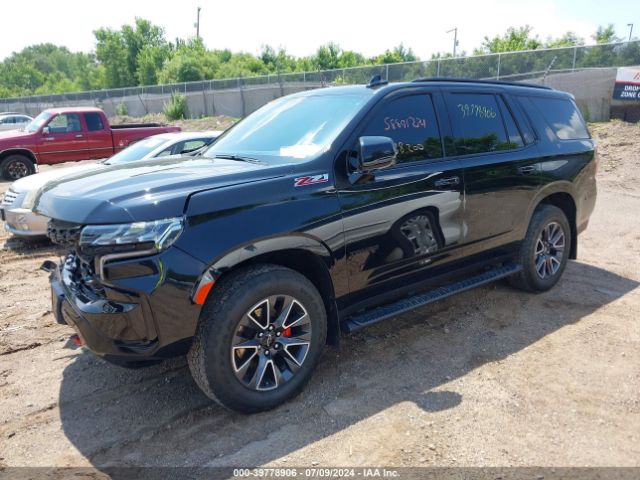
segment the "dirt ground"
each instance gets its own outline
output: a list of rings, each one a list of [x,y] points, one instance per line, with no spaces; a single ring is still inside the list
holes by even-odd
[[[54,323],[46,274],[38,269],[43,260],[54,259],[63,252],[50,245],[25,243],[0,236],[0,466],[92,466],[102,469],[115,465],[150,466],[495,466],[640,466],[640,157],[640,126],[615,122],[591,126],[600,143],[599,198],[591,223],[579,242],[579,260],[570,263],[558,287],[542,295],[525,294],[500,283],[465,293],[343,338],[339,349],[328,348],[313,378],[301,396],[271,412],[248,416],[231,413],[212,403],[196,387],[182,358],[144,369],[128,370],[107,364],[90,353],[70,346],[71,328]]]

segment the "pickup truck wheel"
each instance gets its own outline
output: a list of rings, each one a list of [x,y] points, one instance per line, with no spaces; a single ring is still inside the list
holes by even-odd
[[[16,180],[31,174],[35,173],[35,168],[33,162],[26,156],[16,154],[7,156],[0,164],[0,170],[4,179],[12,181]]]
[[[298,394],[309,379],[319,359],[326,340],[327,330],[326,314],[322,298],[311,282],[304,276],[290,269],[274,265],[259,265],[238,271],[215,286],[203,308],[198,329],[188,355],[189,367],[196,382],[206,395],[229,409],[249,413],[271,409]]]
[[[533,215],[527,233],[520,250],[520,261],[524,268],[521,272],[509,278],[510,283],[515,287],[524,290],[534,292],[542,292],[550,289],[558,282],[567,264],[571,242],[571,230],[567,219],[563,211],[553,205],[540,205]]]

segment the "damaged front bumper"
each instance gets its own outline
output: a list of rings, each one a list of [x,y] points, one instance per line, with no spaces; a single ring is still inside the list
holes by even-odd
[[[156,256],[119,261],[105,265],[105,281],[98,281],[96,276],[87,275],[76,255],[70,254],[58,264],[46,261],[42,268],[50,273],[52,308],[57,322],[73,327],[81,338],[83,345],[96,354],[115,363],[124,363],[145,360],[157,360],[186,353],[196,328],[201,307],[190,301],[190,292],[204,265],[178,249],[173,248]]]

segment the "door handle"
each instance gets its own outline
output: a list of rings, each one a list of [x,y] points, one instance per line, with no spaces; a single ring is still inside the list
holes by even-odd
[[[77,134],[76,133],[75,138],[83,138],[83,135],[81,134]]]
[[[524,166],[520,167],[517,169],[519,174],[525,175],[533,173],[536,171],[537,171],[537,167],[532,165],[528,165],[530,166]]]
[[[437,187],[445,186],[458,185],[459,183],[459,177],[457,176],[453,176],[455,177],[452,177],[441,179],[435,181],[434,184]]]
[[[46,141],[53,141],[56,139],[53,137],[43,137],[43,140]]]

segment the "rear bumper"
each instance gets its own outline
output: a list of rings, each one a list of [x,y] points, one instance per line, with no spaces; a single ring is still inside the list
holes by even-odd
[[[158,278],[153,275],[123,278],[93,290],[75,276],[72,271],[73,261],[71,255],[52,270],[50,276],[52,308],[57,322],[73,327],[81,338],[83,345],[96,354],[116,363],[125,363],[143,360],[158,360],[186,353],[196,328],[200,306],[190,303],[189,296],[193,284],[186,284],[182,275],[182,285],[176,286],[171,278],[163,278],[162,269]],[[184,254],[179,251],[111,265],[111,270],[131,271],[142,259],[146,263],[158,262],[170,272],[180,273],[177,263],[185,264]],[[188,266],[192,267],[195,273],[199,265],[192,261]],[[144,291],[150,285],[150,291]]]
[[[20,208],[12,209],[1,209],[0,217],[5,223],[5,230],[14,235],[28,237],[35,237],[46,236],[47,232],[47,224],[50,218],[37,214],[31,210]]]

